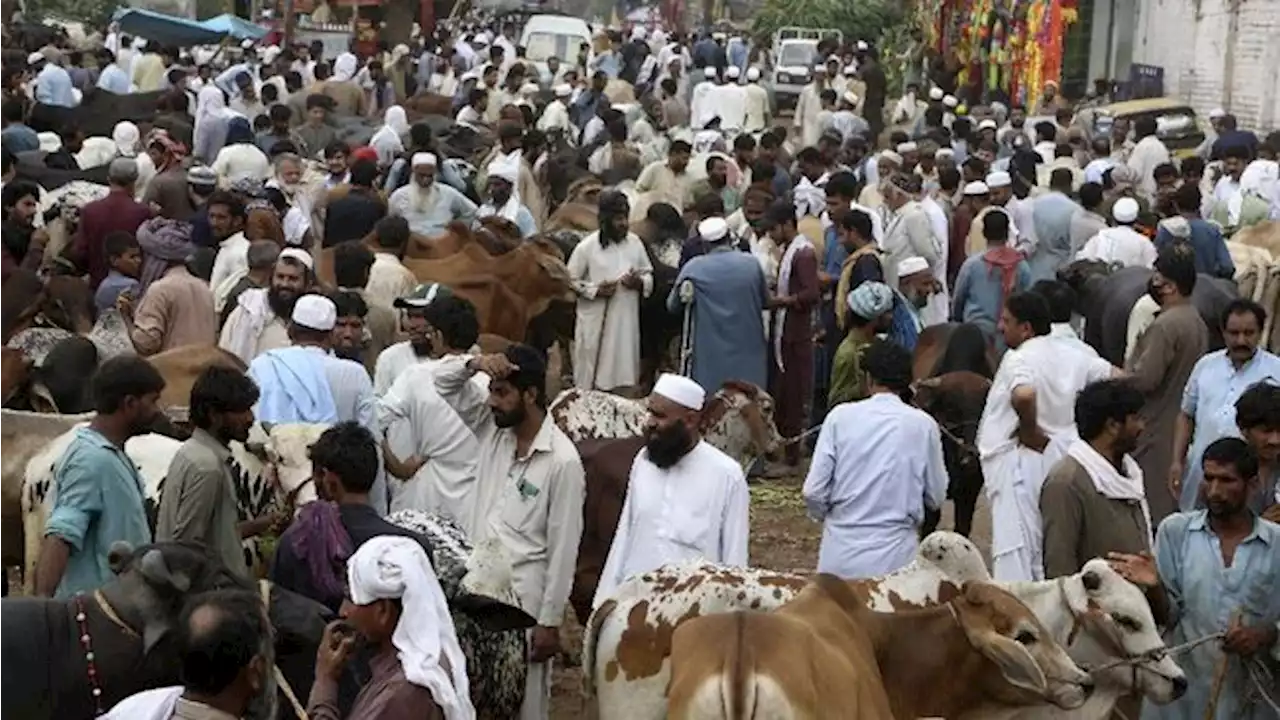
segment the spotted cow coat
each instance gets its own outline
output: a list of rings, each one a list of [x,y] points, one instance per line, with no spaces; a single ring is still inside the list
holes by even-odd
[[[523,700],[528,668],[525,633],[521,630],[494,632],[484,629],[464,613],[454,610],[452,614],[460,645],[466,660],[472,700],[478,717],[499,720],[518,717]],[[484,573],[469,570],[488,570],[475,565],[482,553],[476,553],[461,527],[449,519],[415,510],[401,510],[386,518],[395,525],[425,535],[432,549],[435,570],[447,599],[451,601],[464,591],[485,595],[517,607],[519,602],[507,571],[506,582],[502,583],[502,572],[497,572],[496,587],[482,587],[471,584],[472,578]],[[488,557],[503,558],[503,554],[483,554]]]
[[[774,610],[792,599],[808,581],[802,574],[694,563],[668,566],[629,579],[592,615],[583,637],[584,690],[589,700],[594,697],[599,719],[656,720],[666,717],[666,690],[670,675],[671,640],[675,628],[684,621],[709,614],[742,610]],[[1004,587],[1026,604],[1076,660],[1098,665],[1123,656],[1157,652],[1163,645],[1142,592],[1119,577],[1104,560],[1092,560],[1078,575],[1042,583],[1013,583]],[[969,581],[991,581],[979,552],[967,539],[950,532],[938,532],[923,540],[915,562],[882,578],[850,581],[853,591],[874,611],[885,612],[921,608],[948,601]],[[1091,718],[1106,717],[1117,699],[1135,688],[1160,703],[1172,699],[1172,679],[1183,674],[1167,656],[1143,665],[1151,673],[1132,673],[1120,667],[1097,679],[1108,682],[1110,690],[1099,689],[1078,714],[1052,717]],[[1140,630],[1123,631],[1113,619],[1119,613],[1138,623]],[[1000,720],[1027,720],[1044,708],[1023,709]]]
[[[749,383],[729,382],[709,398],[704,408],[702,430],[704,440],[746,466],[756,456],[773,452],[781,441],[773,419],[774,402],[767,392]],[[558,427],[575,443],[596,439],[630,438],[642,435],[648,412],[644,401],[625,398],[603,391],[572,388],[564,391],[551,403],[550,412]]]

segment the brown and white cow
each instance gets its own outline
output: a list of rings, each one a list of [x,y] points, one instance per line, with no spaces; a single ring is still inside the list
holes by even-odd
[[[793,598],[807,580],[803,575],[752,568],[736,568],[706,564],[669,565],[625,580],[591,617],[582,640],[585,694],[595,698],[600,720],[655,720],[665,717],[672,633],[680,623],[702,615],[740,610],[774,610]],[[1143,593],[1118,575],[1104,560],[1091,560],[1078,574],[1046,582],[1008,584],[1007,589],[1029,606],[1058,642],[1068,646],[1075,659],[1097,665],[1125,658],[1134,658],[1133,667],[1120,667],[1097,674],[1098,687],[1085,706],[1066,717],[1098,719],[1107,716],[1119,697],[1134,691],[1159,704],[1171,701],[1185,690],[1186,678],[1172,659],[1155,657],[1164,646]],[[916,561],[907,567],[878,579],[851,581],[850,585],[871,610],[884,612],[921,608],[950,600],[964,583],[991,579],[979,552],[969,540],[950,532],[935,532],[922,541]],[[1015,715],[1023,720],[1051,712],[1045,706]]]
[[[700,431],[704,440],[745,465],[757,456],[774,453],[782,441],[773,419],[774,404],[767,392],[749,383],[730,381],[710,397],[703,410]],[[557,426],[575,443],[590,440],[637,437],[642,435],[648,412],[645,401],[626,398],[603,391],[572,388],[563,392],[551,403],[549,411]]]
[[[1045,702],[1070,710],[1082,705],[1094,681],[1072,661],[1030,610],[1009,593],[989,583],[970,583],[941,607],[886,613],[869,610],[850,585],[831,574],[817,575],[791,600],[771,613],[741,611],[700,616],[682,624],[673,632],[668,716],[674,720],[760,717],[804,719],[885,720],[889,718],[956,717],[991,706],[1027,705]]]

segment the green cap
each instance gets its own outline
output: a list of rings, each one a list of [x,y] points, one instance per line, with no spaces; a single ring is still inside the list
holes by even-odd
[[[397,308],[425,308],[438,299],[452,296],[452,291],[446,286],[436,283],[424,283],[418,285],[406,296],[396,298],[392,304]]]

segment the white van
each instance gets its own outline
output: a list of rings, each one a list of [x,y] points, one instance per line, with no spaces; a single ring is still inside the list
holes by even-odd
[[[544,83],[552,80],[545,60],[553,56],[559,58],[561,65],[571,67],[576,64],[580,46],[584,43],[590,45],[592,36],[589,25],[581,18],[564,15],[552,15],[542,14],[529,17],[522,30],[519,44],[525,48],[526,59],[537,67]]]

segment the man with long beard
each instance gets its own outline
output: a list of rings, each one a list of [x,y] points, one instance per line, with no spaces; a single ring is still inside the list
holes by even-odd
[[[388,199],[389,214],[406,218],[412,232],[431,237],[439,236],[451,222],[460,221],[470,226],[476,218],[477,206],[463,194],[449,186],[436,181],[438,166],[437,155],[427,152],[414,153],[411,159],[413,182],[394,191]]]
[[[484,518],[473,541],[477,543],[495,537],[511,555],[513,584],[522,609],[536,618],[537,625],[529,631],[529,668],[520,719],[537,720],[548,718],[552,663],[560,649],[560,627],[572,586],[579,541],[582,533],[585,486],[584,471],[575,446],[548,415],[545,385],[546,365],[539,350],[517,343],[501,354],[469,357],[466,362],[441,367],[433,374],[438,391],[468,423],[481,445],[476,477],[485,479],[478,489],[476,506]],[[487,396],[470,379],[480,371],[491,376]]]
[[[103,717],[107,720],[170,720],[174,718],[244,718],[248,720],[266,720],[276,717],[277,703],[276,683],[272,671],[275,662],[272,630],[257,592],[240,589],[226,589],[203,593],[188,600],[175,627],[177,645],[182,649],[179,670],[184,685],[142,691],[120,701]]]
[[[702,440],[698,428],[705,397],[704,388],[687,377],[665,374],[659,378],[648,400],[649,417],[645,427],[645,447],[636,457],[631,468],[628,492],[605,566],[601,574],[593,606],[598,607],[625,578],[656,569],[663,564],[700,559],[732,566],[747,566],[748,556],[749,522],[749,494],[742,468],[730,457]]]
[[[573,287],[578,296],[573,363],[576,387],[583,389],[627,389],[637,385],[640,375],[640,302],[653,291],[653,268],[642,241],[628,229],[629,203],[622,193],[610,190],[601,193],[598,205],[599,231],[588,236],[575,248],[568,261],[568,269]]]
[[[264,351],[290,346],[287,325],[297,298],[313,285],[313,260],[309,254],[297,248],[289,248],[280,252],[268,288],[252,288],[242,292],[221,333],[218,346],[238,356],[246,365]]]

